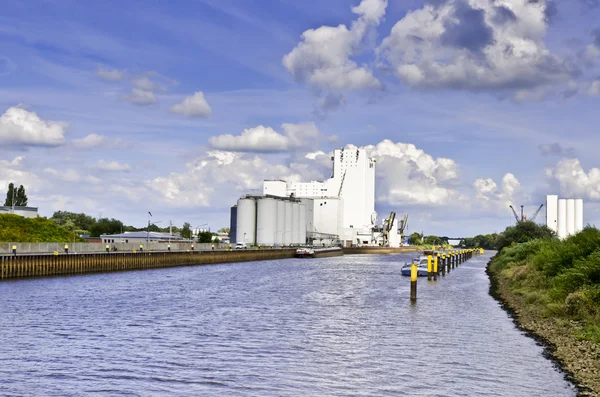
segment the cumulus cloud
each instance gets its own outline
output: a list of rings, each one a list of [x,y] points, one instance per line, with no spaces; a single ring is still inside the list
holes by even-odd
[[[506,173],[502,180],[501,186],[498,186],[492,178],[478,178],[473,184],[475,191],[475,197],[474,204],[481,209],[492,210],[506,211],[509,205],[514,204],[517,200],[522,201],[526,201],[526,195],[523,191],[520,183],[516,177],[511,173]]]
[[[203,92],[199,91],[190,96],[186,97],[182,102],[171,107],[170,110],[171,113],[179,114],[188,117],[208,117],[212,114],[212,110],[205,98]]]
[[[279,133],[270,127],[266,127],[261,125],[253,128],[245,129],[240,135],[236,136],[228,134],[211,137],[209,141],[213,148],[227,151],[242,152],[282,152],[300,149],[307,149],[315,146],[320,135],[318,128],[314,123],[291,124],[287,123],[282,125],[283,133]]]
[[[546,169],[546,174],[549,180],[552,185],[558,185],[561,196],[584,198],[592,200],[600,200],[600,168],[591,168],[587,173],[583,168],[579,160],[575,158],[562,159],[553,167]]]
[[[185,171],[181,173],[172,173],[164,177],[159,177],[147,182],[148,188],[159,194],[164,202],[180,207],[206,207],[212,205],[220,199],[226,199],[228,204],[234,202],[240,195],[259,191],[262,187],[262,180],[267,179],[284,179],[290,181],[300,181],[302,177],[283,164],[272,164],[257,156],[215,150],[193,162],[188,163]]]
[[[105,69],[101,67],[96,73],[97,77],[98,77],[103,80],[112,82],[121,81],[125,79],[127,72],[123,70],[112,69],[114,70]]]
[[[574,149],[570,147],[564,147],[558,143],[554,143],[550,144],[540,144],[538,147],[542,156],[573,156],[574,152]]]
[[[385,140],[375,145],[364,146],[370,156],[375,157],[377,162],[376,169],[377,182],[376,187],[377,201],[393,205],[444,205],[464,198],[452,187],[458,182],[459,174],[459,167],[453,160],[445,158],[435,158],[412,144],[404,143],[395,143],[389,140]]]
[[[154,92],[145,90],[135,87],[127,94],[122,95],[122,99],[135,105],[142,106],[146,106],[151,105],[157,103],[157,100]]]
[[[116,161],[110,161],[100,160],[96,163],[96,167],[101,170],[105,171],[116,172],[121,172],[125,171],[126,172],[131,170],[131,166],[129,164],[125,163],[120,163]]]
[[[70,182],[79,182],[81,179],[81,175],[77,170],[71,169],[59,170],[51,168],[44,169],[44,173],[51,175],[55,178],[63,181]]]
[[[381,89],[381,84],[367,65],[359,65],[351,58],[360,52],[362,42],[370,28],[376,27],[384,17],[387,4],[387,0],[362,0],[358,6],[352,8],[352,12],[358,15],[358,19],[353,22],[349,29],[344,23],[336,27],[328,26],[322,26],[316,29],[309,29],[302,34],[302,41],[289,53],[283,57],[283,65],[298,82],[308,85],[319,97],[318,102],[322,109],[334,109],[343,103],[346,93],[356,91],[368,91]]]
[[[566,83],[576,72],[567,62],[551,52],[544,43],[548,23],[547,14],[549,5],[547,1],[516,0],[500,3],[493,0],[450,0],[446,2],[429,3],[420,9],[408,12],[392,29],[390,36],[384,39],[377,51],[381,64],[389,66],[399,79],[416,88],[441,89],[459,89],[473,91],[520,92],[521,99],[537,99],[538,94],[528,96],[524,91],[558,83]]]
[[[9,167],[13,168],[16,167],[20,166],[25,158],[25,156],[18,156],[11,160],[12,161],[4,160],[0,160],[0,167],[8,168]]]
[[[68,124],[64,122],[45,120],[41,118],[34,112],[18,106],[8,108],[0,118],[0,143],[11,145],[24,146],[48,146],[53,147],[63,145],[65,142],[66,131]]]

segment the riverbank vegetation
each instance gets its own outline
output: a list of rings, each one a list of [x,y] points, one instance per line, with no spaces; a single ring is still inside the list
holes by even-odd
[[[560,241],[546,228],[527,222],[509,228],[498,237],[501,249],[488,267],[492,282],[492,293],[496,295],[515,312],[519,325],[548,341],[553,347],[554,355],[568,372],[572,372],[578,382],[590,390],[580,395],[599,395],[600,391],[600,290],[600,230],[587,226],[583,231]]]
[[[7,214],[2,214],[0,217],[0,242],[74,242],[85,241],[72,232],[58,225],[54,222],[45,218],[25,218],[17,215]]]

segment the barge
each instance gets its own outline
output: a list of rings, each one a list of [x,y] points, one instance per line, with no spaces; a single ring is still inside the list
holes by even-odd
[[[342,248],[338,247],[325,247],[321,248],[307,247],[297,248],[295,256],[299,258],[318,258],[327,257],[342,256],[343,252]]]

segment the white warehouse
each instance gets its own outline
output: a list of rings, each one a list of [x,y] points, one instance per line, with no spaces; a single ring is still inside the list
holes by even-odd
[[[546,223],[548,227],[556,233],[559,238],[563,239],[569,236],[577,233],[583,230],[584,225],[583,218],[583,199],[561,199],[556,195],[548,195],[546,203]]]

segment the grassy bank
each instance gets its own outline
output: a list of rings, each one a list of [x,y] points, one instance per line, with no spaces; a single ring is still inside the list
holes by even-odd
[[[587,229],[562,241],[555,238],[537,239],[505,247],[490,263],[488,270],[493,279],[494,292],[514,311],[519,325],[547,341],[553,350],[553,354],[566,370],[571,373],[580,384],[589,389],[590,394],[582,393],[582,395],[600,395],[600,231],[594,228]]]
[[[45,218],[25,218],[20,216],[8,214],[2,214],[0,217],[0,242],[73,242],[86,241],[81,239],[72,232],[58,225],[54,222]]]

